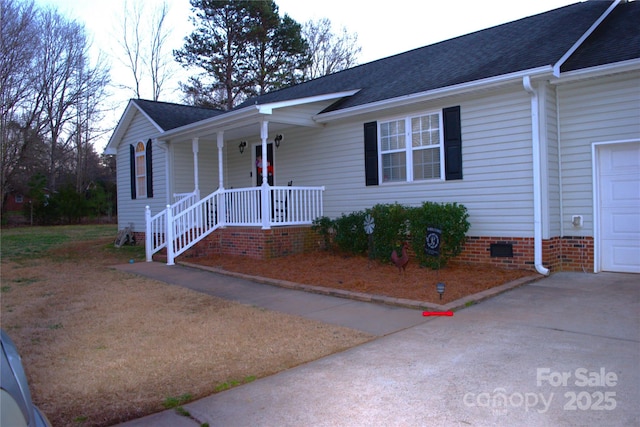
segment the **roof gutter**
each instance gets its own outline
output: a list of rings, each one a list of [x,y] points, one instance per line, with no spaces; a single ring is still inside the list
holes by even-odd
[[[543,266],[542,255],[542,177],[541,164],[540,143],[541,145],[540,134],[539,101],[539,95],[537,91],[531,84],[531,79],[529,75],[525,75],[522,79],[523,87],[531,96],[532,143],[533,167],[533,182],[534,226],[534,265],[537,272],[543,275],[549,275],[549,270]]]
[[[326,113],[321,113],[313,116],[313,120],[319,123],[325,123],[364,114],[373,113],[378,113],[381,109],[385,109],[404,106],[414,103],[429,101],[435,99],[462,94],[467,94],[471,91],[478,90],[485,90],[508,84],[520,84],[521,80],[525,75],[532,76],[545,76],[552,77],[553,70],[551,65],[531,69],[459,84],[426,91],[356,106]]]

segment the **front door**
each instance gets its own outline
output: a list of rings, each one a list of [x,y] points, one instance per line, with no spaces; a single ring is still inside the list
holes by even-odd
[[[255,164],[254,168],[256,176],[256,186],[261,186],[263,181],[262,174],[262,144],[255,145]],[[267,179],[270,186],[274,186],[274,174],[273,151],[273,144],[268,142],[267,147],[267,153],[268,175]]]

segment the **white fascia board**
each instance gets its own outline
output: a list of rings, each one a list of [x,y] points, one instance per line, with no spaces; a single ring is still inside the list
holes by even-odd
[[[608,64],[561,73],[559,77],[552,80],[549,83],[557,85],[582,80],[595,78],[608,75],[636,71],[640,70],[640,58]]]
[[[615,0],[610,6],[591,26],[574,44],[558,61],[553,67],[555,77],[560,77],[560,68],[567,60],[584,42],[595,30],[602,22],[614,9],[620,2],[620,0]]]
[[[134,99],[130,99],[128,104],[105,148],[104,154],[109,155],[117,154],[117,147],[127,128],[133,119],[135,113],[134,108],[144,116],[155,128],[159,133],[164,130],[153,120],[148,115],[143,109],[138,106]]]
[[[251,121],[253,124],[262,114],[257,106],[253,105],[242,109],[226,113],[170,130],[162,134],[162,139],[169,139],[178,136],[186,136],[199,133],[215,128],[220,130],[224,130],[237,127],[239,123]]]
[[[272,114],[275,109],[318,102],[351,96],[361,89],[325,94],[311,97],[301,98],[259,105],[253,105],[234,111],[229,112],[204,120],[186,125],[163,133],[161,138],[166,139],[173,138],[177,136],[182,137],[194,134],[211,131],[213,129],[223,131],[258,122],[265,119]]]
[[[325,123],[336,120],[347,118],[351,116],[369,113],[385,109],[408,105],[409,104],[422,102],[444,97],[462,94],[473,91],[486,89],[511,83],[516,83],[520,85],[523,77],[528,75],[532,78],[541,77],[552,77],[553,68],[550,65],[536,68],[460,84],[412,94],[400,97],[375,102],[331,112],[318,114],[312,118],[319,123]]]
[[[362,89],[355,89],[347,91],[331,93],[309,97],[294,99],[271,103],[267,103],[262,105],[257,105],[261,113],[266,114],[271,114],[274,109],[282,108],[318,102],[335,99],[338,99],[352,96]]]

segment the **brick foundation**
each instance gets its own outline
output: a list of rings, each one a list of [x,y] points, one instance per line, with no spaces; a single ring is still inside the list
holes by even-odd
[[[185,259],[220,254],[238,255],[256,259],[266,259],[280,257],[298,253],[312,252],[323,247],[323,238],[308,226],[276,227],[269,230],[263,230],[257,227],[230,227],[217,230],[180,257]],[[468,236],[463,251],[454,261],[463,263],[493,265],[501,268],[534,270],[534,238],[488,237]],[[565,236],[543,240],[543,265],[552,271],[593,271],[594,261],[594,242],[592,237]],[[512,245],[512,256],[506,257],[491,256],[491,244]],[[138,244],[144,243],[144,233],[135,233]]]
[[[454,261],[461,262],[494,265],[504,268],[523,269],[534,269],[534,238],[479,237],[469,236],[466,241],[463,252]],[[592,237],[581,237],[566,236],[543,240],[543,265],[553,271],[593,271],[594,259],[594,243]],[[512,245],[513,251],[513,257],[492,257],[490,249],[492,244]]]

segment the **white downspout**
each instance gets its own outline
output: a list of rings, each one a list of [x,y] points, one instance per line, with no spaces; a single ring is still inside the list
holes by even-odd
[[[534,221],[534,265],[537,272],[544,275],[549,275],[549,270],[543,266],[542,258],[542,179],[540,151],[540,143],[539,96],[537,92],[533,87],[529,76],[523,76],[523,87],[531,96],[532,143],[533,169],[533,187]]]

